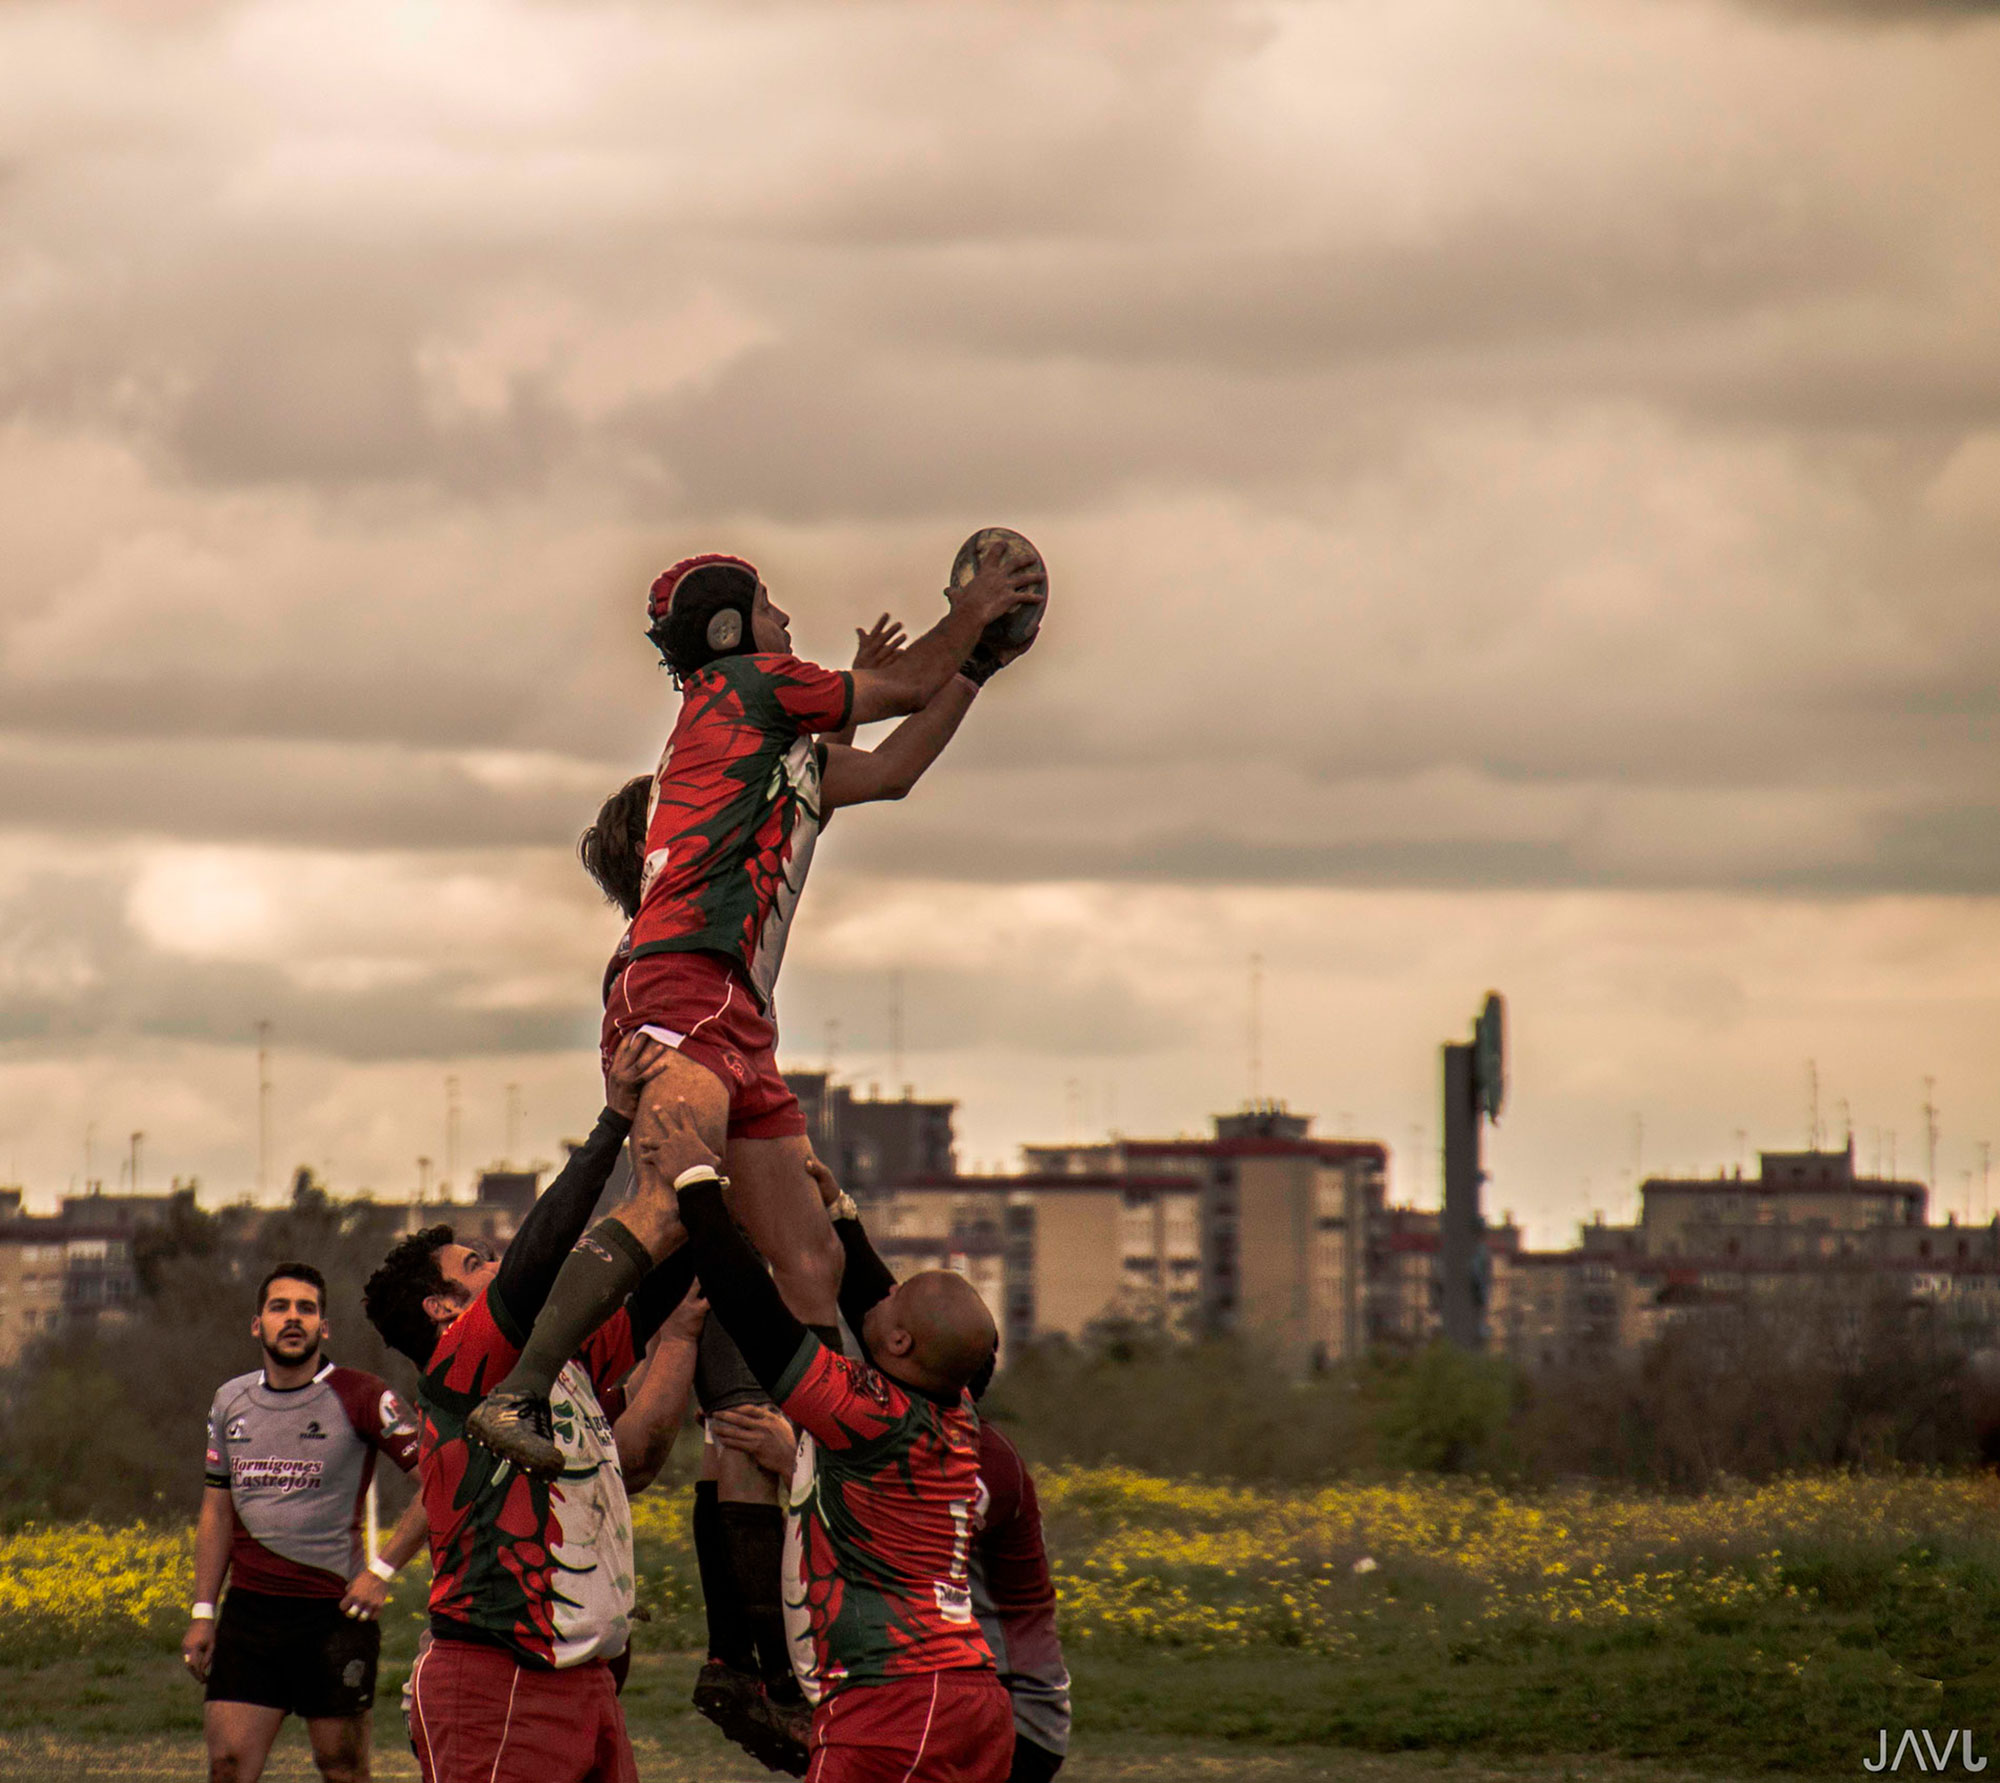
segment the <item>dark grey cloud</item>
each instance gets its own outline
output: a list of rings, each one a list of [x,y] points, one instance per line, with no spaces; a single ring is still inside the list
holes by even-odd
[[[1525,13],[1473,80],[1452,31],[1248,8],[896,11],[631,12],[500,7],[472,29],[522,56],[506,104],[381,49],[348,73],[380,103],[357,111],[300,59],[344,55],[286,9],[243,6],[235,56],[120,34],[115,9],[51,60],[0,207],[16,231],[0,393],[23,463],[88,440],[138,467],[110,490],[48,483],[39,515],[0,540],[21,575],[0,602],[0,823],[56,831],[364,849],[564,847],[606,786],[656,754],[672,705],[635,632],[646,577],[687,542],[771,551],[810,649],[887,603],[918,625],[935,611],[922,539],[1009,517],[1049,538],[1066,579],[1042,658],[998,686],[925,796],[942,852],[974,875],[1419,884],[1790,883],[1739,831],[1758,797],[1798,833],[1796,884],[1984,884],[1977,831],[1995,756],[2000,520],[1931,511],[1942,468],[2000,417],[2000,351],[1981,243],[2000,239],[1990,180],[2000,132],[1956,105],[2000,40],[1891,41],[1865,80],[1837,23],[1799,13],[1796,30],[1664,5]],[[648,83],[703,56],[748,73],[727,94],[696,80],[669,129]],[[1359,91],[1360,51],[1406,105],[1386,145]],[[1174,546],[1107,547],[1121,514]],[[1659,848],[1630,834],[1678,797]],[[103,56],[119,105],[76,77]],[[146,78],[153,53],[178,56],[171,92]],[[549,758],[492,772],[491,751]]]

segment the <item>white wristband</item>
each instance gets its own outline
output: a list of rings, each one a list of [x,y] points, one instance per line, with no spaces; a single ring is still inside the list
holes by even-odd
[[[190,1608],[190,1621],[215,1621],[217,1614],[214,1602],[202,1601],[196,1603]]]
[[[828,1215],[831,1220],[854,1220],[859,1218],[859,1210],[850,1193],[844,1190],[828,1207]]]
[[[386,1583],[394,1581],[397,1569],[378,1556],[367,1561],[367,1570],[378,1579]]]

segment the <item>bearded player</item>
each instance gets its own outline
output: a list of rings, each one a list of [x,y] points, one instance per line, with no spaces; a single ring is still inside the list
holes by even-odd
[[[325,1281],[312,1265],[289,1261],[270,1270],[258,1285],[252,1330],[263,1352],[263,1367],[225,1382],[210,1407],[205,1484],[196,1542],[196,1601],[182,1646],[184,1663],[206,1690],[204,1725],[211,1777],[221,1783],[256,1783],[286,1714],[304,1719],[315,1762],[326,1783],[367,1783],[380,1630],[375,1621],[389,1580],[420,1544],[420,1532],[407,1516],[386,1551],[363,1565],[362,1507],[379,1454],[410,1471],[419,1459],[416,1428],[385,1380],[326,1360]]]
[[[470,1416],[468,1434],[527,1471],[549,1476],[561,1463],[549,1433],[548,1389],[564,1362],[678,1239],[680,1226],[669,1185],[680,1168],[723,1158],[738,1215],[792,1314],[837,1351],[841,1251],[805,1163],[810,1153],[804,1114],[776,1068],[772,997],[786,939],[823,816],[821,738],[886,717],[933,714],[947,736],[975,692],[1026,644],[1007,646],[989,629],[1045,594],[1046,572],[1038,558],[997,543],[986,549],[939,624],[878,668],[833,672],[792,655],[789,622],[750,563],[723,555],[678,562],[652,585],[649,634],[682,691],[683,704],[656,776],[638,915],[607,993],[603,1040],[606,1059],[625,1037],[644,1031],[674,1048],[667,1067],[646,1085],[642,1116],[656,1136],[656,1164],[630,1202],[587,1232],[568,1259],[512,1371]],[[874,760],[869,751],[842,751],[842,773]],[[842,799],[897,796],[883,767],[884,790]]]

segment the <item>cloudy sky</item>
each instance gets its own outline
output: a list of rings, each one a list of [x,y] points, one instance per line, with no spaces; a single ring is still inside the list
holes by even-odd
[[[1649,0],[894,5],[426,0],[11,0],[0,20],[0,1168],[45,1205],[94,1168],[111,1188],[137,1129],[145,1188],[193,1173],[218,1200],[255,1184],[254,1023],[272,1022],[276,1161],[398,1196],[445,1150],[445,1078],[461,1085],[464,1173],[505,1150],[506,1085],[519,1085],[522,1151],[546,1157],[591,1119],[597,970],[618,929],[567,853],[602,793],[654,761],[675,701],[641,636],[645,582],[684,551],[725,547],[760,562],[806,654],[844,662],[856,626],[886,606],[920,630],[961,536],[1000,521],[1045,548],[1057,602],[1037,653],[987,690],[957,746],[911,800],[834,824],[796,929],[781,1002],[789,1061],[961,1099],[962,1157],[993,1164],[1024,1140],[1192,1130],[1251,1090],[1249,958],[1264,958],[1261,1091],[1393,1146],[1400,1192],[1434,1200],[1437,1052],[1497,986],[1514,1017],[1514,1100],[1492,1147],[1495,1199],[1552,1242],[1589,1209],[1627,1213],[1634,1168],[1711,1167],[1806,1138],[1810,1058],[1831,1133],[1851,1121],[1863,1161],[1922,1168],[1924,1077],[1936,1078],[1940,1199],[1960,1209],[2000,1113],[2000,19],[1990,7]]]

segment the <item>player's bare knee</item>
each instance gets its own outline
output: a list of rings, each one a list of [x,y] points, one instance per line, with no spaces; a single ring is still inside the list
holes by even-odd
[[[211,1753],[209,1763],[209,1773],[210,1783],[243,1783],[249,1771],[239,1754],[231,1751]]]
[[[368,1745],[363,1726],[357,1723],[349,1723],[329,1732],[322,1727],[312,1731],[313,1758],[324,1783],[369,1783]]]

